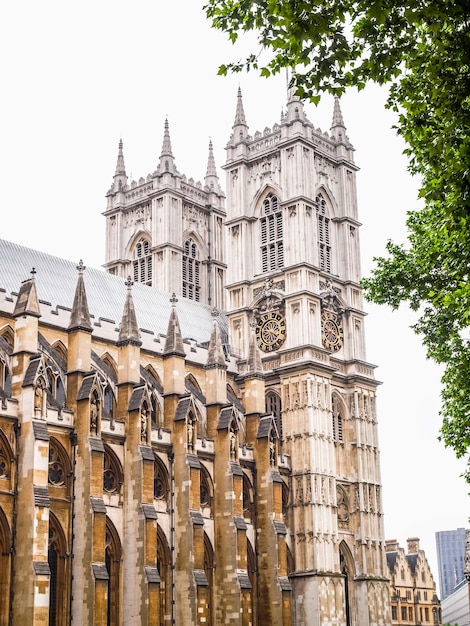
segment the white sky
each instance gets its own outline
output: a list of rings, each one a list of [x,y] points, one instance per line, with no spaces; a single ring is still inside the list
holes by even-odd
[[[218,167],[225,161],[224,149],[234,119],[237,87],[242,87],[245,111],[251,134],[277,122],[286,101],[286,76],[265,80],[253,75],[217,77],[217,65],[240,56],[222,34],[211,29],[197,0],[113,0],[66,2],[59,0],[4,2],[0,7],[1,96],[0,101],[0,169],[3,189],[0,202],[0,237],[59,256],[97,267],[104,263],[104,226],[105,194],[112,183],[119,141],[122,136],[127,174],[137,180],[155,169],[161,149],[164,120],[168,114],[173,151],[179,172],[202,181],[206,172],[208,141],[212,138]],[[367,304],[368,359],[379,366],[375,376],[384,383],[378,390],[378,405],[386,536],[406,548],[407,537],[419,536],[438,585],[434,532],[468,526],[468,487],[460,477],[465,465],[438,441],[440,370],[427,360],[418,337],[408,328],[415,318],[406,311],[394,312]],[[372,257],[383,253],[386,239],[405,240],[405,211],[417,207],[417,182],[408,176],[402,145],[392,129],[394,115],[384,110],[385,91],[372,87],[360,94],[352,93],[342,99],[342,111],[359,167],[358,182],[363,268],[366,275],[372,265]],[[329,131],[332,115],[332,100],[326,97],[318,108],[307,104],[308,115],[315,126]],[[218,172],[224,186],[224,172]]]

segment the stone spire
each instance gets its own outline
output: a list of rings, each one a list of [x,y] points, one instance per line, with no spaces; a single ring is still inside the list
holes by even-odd
[[[118,155],[112,188],[112,191],[115,192],[122,190],[127,186],[127,180],[128,180],[125,167],[123,151],[123,142],[120,138],[118,150]]]
[[[77,268],[79,274],[71,314],[70,322],[68,330],[83,330],[91,332],[92,328],[87,299],[83,275],[85,268],[81,259]]]
[[[231,138],[231,142],[235,143],[235,144],[245,140],[248,134],[248,125],[247,125],[244,111],[242,97],[241,89],[239,86],[238,90],[236,110],[234,123],[232,127],[233,131]]]
[[[127,290],[126,299],[119,331],[119,343],[132,343],[135,345],[141,345],[140,336],[135,310],[132,294],[132,287],[133,283],[130,276],[129,276],[126,282]]]
[[[164,133],[161,153],[157,170],[157,174],[163,174],[166,172],[177,173],[177,169],[174,161],[174,157],[172,151],[171,141],[170,137],[169,128],[168,118],[166,118],[164,125]]]
[[[337,142],[350,143],[346,134],[346,130],[340,105],[340,100],[338,96],[335,96],[334,101],[334,105],[332,123],[330,131],[331,131],[331,135]]]
[[[185,353],[179,321],[176,309],[176,302],[178,301],[174,292],[170,301],[172,305],[168,326],[163,353],[164,356],[175,355],[185,357]]]
[[[208,353],[206,367],[209,368],[227,368],[221,338],[219,325],[217,319],[218,312],[215,308],[213,312],[213,319],[211,335],[208,348]]]
[[[40,312],[35,280],[36,270],[33,268],[31,272],[31,278],[24,281],[21,285],[15,306],[13,316],[16,317],[26,315],[30,315],[40,318]]]
[[[205,177],[204,181],[206,186],[212,191],[220,191],[219,179],[218,179],[214,156],[213,151],[213,145],[211,139],[209,142],[209,150],[207,168]]]

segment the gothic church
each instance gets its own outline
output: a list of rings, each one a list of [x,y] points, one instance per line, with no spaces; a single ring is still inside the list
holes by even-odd
[[[226,147],[225,194],[219,179],[211,145],[203,184],[178,172],[167,121],[157,170],[135,182],[127,178],[122,141],[105,211],[106,231],[104,272],[0,239],[0,625],[99,626],[385,626],[390,623],[389,588],[385,550],[375,395],[374,367],[366,360],[363,300],[360,285],[359,225],[353,148],[347,136],[339,101],[335,100],[331,130],[325,133],[308,121],[301,101],[291,93],[279,122],[251,135],[239,90],[232,132]]]

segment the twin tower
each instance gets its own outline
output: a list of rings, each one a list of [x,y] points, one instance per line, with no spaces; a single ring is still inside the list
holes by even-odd
[[[363,301],[360,284],[360,247],[354,151],[347,135],[339,100],[335,99],[330,132],[322,132],[308,120],[302,102],[291,92],[279,122],[251,135],[239,89],[232,132],[226,147],[225,194],[218,177],[211,142],[205,178],[202,184],[179,173],[172,150],[167,121],[157,170],[136,182],[127,179],[121,142],[113,183],[107,195],[106,224],[106,271],[201,303],[226,313],[228,336],[224,351],[235,359],[237,388],[233,393],[246,407],[253,404],[274,418],[273,435],[280,474],[282,509],[279,519],[271,509],[271,521],[283,535],[284,566],[279,565],[280,551],[274,544],[262,547],[262,530],[253,522],[253,567],[258,576],[271,567],[284,572],[283,582],[271,580],[284,601],[260,604],[262,595],[252,599],[255,624],[314,624],[371,625],[387,623],[389,597],[384,553],[383,520],[373,366],[366,361]],[[246,623],[226,613],[222,623]],[[262,380],[262,390],[252,384],[255,378]],[[216,554],[223,544],[213,546]]]

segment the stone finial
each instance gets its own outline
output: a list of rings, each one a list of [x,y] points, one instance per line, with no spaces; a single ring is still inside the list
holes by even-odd
[[[227,368],[221,338],[219,325],[217,319],[218,313],[217,309],[213,309],[212,314],[213,319],[211,335],[208,348],[208,353],[206,365],[208,367]]]
[[[123,151],[123,142],[120,138],[118,149],[118,154],[114,177],[113,180],[112,191],[115,192],[119,191],[123,189],[127,186],[127,180],[128,180],[125,167]]]
[[[176,308],[176,304],[178,301],[174,292],[170,300],[172,305],[170,315],[168,326],[163,353],[164,356],[168,356],[172,355],[185,357],[185,352],[179,321]]]
[[[173,155],[169,129],[169,124],[168,119],[166,116],[164,126],[164,132],[161,152],[159,160],[159,164],[157,170],[157,174],[163,174],[166,172],[177,173],[177,170]]]
[[[207,168],[205,177],[204,181],[206,186],[210,188],[210,190],[220,192],[220,186],[217,173],[214,156],[213,149],[213,145],[211,139],[209,142],[209,152],[208,157]]]
[[[85,267],[81,259],[78,265],[77,264],[78,277],[74,300],[72,307],[70,322],[68,330],[84,330],[90,332],[92,331],[91,320],[89,312],[83,273],[84,275]]]
[[[141,345],[140,336],[132,293],[133,282],[129,275],[125,283],[127,290],[126,298],[119,331],[119,338],[118,340],[120,344],[127,343],[132,343],[135,345]]]

